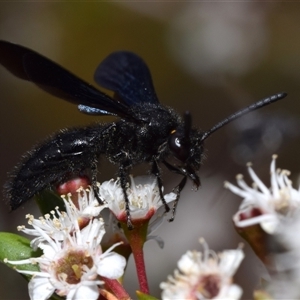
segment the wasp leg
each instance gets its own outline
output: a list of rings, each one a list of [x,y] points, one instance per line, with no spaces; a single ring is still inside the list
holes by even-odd
[[[102,205],[106,202],[104,201],[99,196],[99,188],[97,184],[97,176],[98,170],[97,166],[98,162],[97,158],[95,157],[92,162],[90,169],[91,169],[91,186],[95,196],[100,205]]]
[[[163,186],[161,178],[160,173],[159,167],[157,162],[156,159],[153,159],[151,173],[152,174],[156,177],[157,182],[159,190],[160,197],[163,204],[165,208],[165,211],[166,213],[170,211],[170,209],[168,205],[165,200],[165,199],[163,195],[162,188]]]
[[[175,198],[174,203],[172,209],[172,215],[170,219],[167,221],[171,222],[174,221],[177,207],[179,201],[180,195],[180,194],[182,190],[186,184],[187,180],[187,175],[180,169],[172,165],[165,161],[163,161],[163,162],[168,169],[173,172],[184,176],[182,180],[180,182],[173,190],[173,191],[176,195],[176,200]]]
[[[174,221],[177,208],[178,202],[179,202],[180,194],[185,185],[187,181],[187,176],[184,176],[180,183],[173,189],[175,190],[173,190],[176,195],[176,200],[175,198],[174,203],[172,209],[172,215],[170,219],[167,221],[171,222]]]
[[[126,190],[128,186],[127,185],[129,181],[129,167],[127,166],[131,165],[128,163],[127,165],[125,164],[120,165],[119,170],[119,172],[120,184],[123,191],[125,202],[125,210],[127,221],[127,226],[129,230],[132,230],[134,227],[131,220],[130,210],[129,205],[129,201]]]

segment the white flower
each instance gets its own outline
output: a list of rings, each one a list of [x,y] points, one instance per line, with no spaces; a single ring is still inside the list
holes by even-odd
[[[118,241],[122,241],[123,245],[121,246],[129,245],[129,243],[126,237],[122,228],[119,224],[119,222],[116,218],[116,216],[112,213],[110,213],[108,220],[105,221],[106,229],[106,234],[103,240],[102,246],[103,245],[110,245],[111,241],[115,242]],[[163,223],[164,219],[162,216],[158,215],[158,216],[151,219],[147,227],[147,235],[146,239],[147,241],[152,240],[154,240],[162,250],[163,246],[164,248],[164,243],[163,239],[159,236],[153,234],[157,229]]]
[[[254,187],[248,186],[244,180],[242,175],[237,175],[237,182],[239,187],[232,185],[231,183],[225,182],[225,187],[229,189],[234,193],[244,198],[239,210],[233,218],[234,222],[237,227],[246,227],[257,224],[260,224],[264,231],[270,234],[274,233],[278,227],[279,222],[285,218],[290,217],[293,213],[300,205],[300,192],[299,187],[297,190],[292,187],[292,183],[288,178],[290,172],[286,170],[276,170],[276,160],[277,156],[273,155],[270,169],[271,177],[271,187],[267,188],[264,184],[258,177],[252,168],[250,164],[248,164],[248,171],[253,182]]]
[[[97,217],[103,209],[107,207],[107,204],[101,204],[100,206],[99,202],[95,196],[93,189],[90,187],[86,189],[85,189],[81,187],[77,190],[78,202],[78,207],[76,207],[73,203],[72,199],[72,195],[71,193],[67,194],[67,199],[66,201],[66,196],[61,196],[64,200],[67,210],[69,209],[71,213],[75,215],[77,214],[78,218],[80,217],[84,217],[88,218],[93,217]],[[68,206],[67,204],[69,201],[70,205]],[[68,215],[70,213],[67,211]]]
[[[178,263],[178,270],[174,270],[174,277],[169,276],[167,282],[162,282],[159,286],[163,289],[162,296],[162,300],[187,299],[191,300],[202,299],[240,299],[242,292],[240,287],[232,283],[232,277],[236,271],[244,257],[242,249],[222,251],[224,252],[217,254],[214,251],[210,250],[204,240],[200,240],[204,249],[203,253],[196,251],[189,251],[181,257]]]
[[[153,216],[157,209],[163,205],[160,196],[156,178],[152,176],[141,176],[134,179],[130,175],[131,181],[131,186],[127,188],[127,193],[129,201],[129,207],[132,220],[139,219],[149,218]],[[100,189],[100,197],[105,200],[108,204],[108,206],[117,218],[119,220],[126,220],[125,203],[123,191],[118,180],[115,181],[112,179],[101,184]],[[175,200],[176,196],[173,192],[164,196],[167,203]]]
[[[77,208],[73,202],[71,194],[63,195],[62,198],[65,204],[66,212],[60,212],[58,208],[38,219],[34,219],[33,215],[27,215],[28,222],[33,228],[33,229],[22,226],[18,226],[18,230],[32,236],[36,236],[36,238],[31,241],[31,246],[35,249],[40,245],[38,244],[44,240],[44,235],[40,234],[41,229],[46,232],[49,237],[59,241],[63,240],[65,236],[65,232],[72,232],[74,229],[74,224],[78,223],[80,228],[82,228],[88,224],[93,217],[99,216],[100,212],[108,205],[99,205],[99,203],[95,197],[92,189],[86,189],[80,188],[77,192],[77,203],[79,207]],[[75,219],[77,223],[74,223]]]
[[[51,238],[42,228],[38,229],[45,240],[38,245],[43,251],[43,256],[36,258],[31,258],[20,261],[5,261],[9,263],[17,265],[30,263],[39,265],[40,272],[19,270],[20,273],[34,275],[29,283],[29,291],[30,299],[35,300],[42,300],[47,299],[55,292],[60,296],[66,296],[67,299],[98,299],[99,295],[99,291],[98,286],[103,284],[98,275],[112,279],[117,279],[123,275],[126,262],[125,257],[110,251],[119,244],[116,244],[103,253],[100,243],[105,232],[104,227],[104,223],[102,219],[94,219],[84,228],[80,230],[78,224],[75,219],[75,231],[71,233],[63,231],[65,236],[62,242]]]

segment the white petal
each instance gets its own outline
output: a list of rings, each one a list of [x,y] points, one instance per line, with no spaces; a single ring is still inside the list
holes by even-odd
[[[236,194],[241,197],[243,198],[247,198],[248,195],[249,197],[249,195],[248,191],[243,190],[236,186],[228,182],[225,182],[225,187],[231,191],[232,193]]]
[[[236,271],[244,257],[245,256],[243,251],[240,249],[236,249],[238,250],[227,250],[222,252],[221,257],[220,264],[220,268],[223,272],[229,276],[233,276],[233,275]]]
[[[35,276],[30,281],[28,286],[29,294],[31,300],[41,300],[48,299],[52,295],[55,290],[53,286],[50,282],[48,278],[43,277]]]
[[[194,274],[198,272],[200,267],[199,264],[197,264],[201,259],[202,253],[195,251],[187,251],[186,254],[182,255],[177,264],[179,269],[184,273],[191,274],[191,273]]]
[[[82,212],[83,215],[89,215],[87,216],[97,217],[103,209],[103,206],[89,206],[85,208]]]
[[[274,234],[275,232],[278,227],[279,223],[279,219],[274,217],[268,220],[262,221],[260,224],[262,228],[266,233],[270,234]]]
[[[256,174],[252,168],[250,167],[248,167],[248,171],[250,175],[253,180],[257,185],[262,192],[267,195],[271,194],[270,193],[269,189],[265,186],[265,185]]]
[[[121,277],[123,275],[125,266],[126,266],[126,259],[122,256],[114,252],[110,252],[112,253],[103,254],[100,260],[97,264],[97,273],[102,276],[105,277],[112,279],[117,279]]]
[[[148,229],[147,236],[151,234],[157,230],[162,224],[164,220],[164,216],[158,216],[154,219],[152,219],[148,227]]]
[[[275,225],[273,224],[277,224],[279,220],[278,221],[277,215],[271,214],[265,214],[254,217],[247,219],[239,220],[241,219],[240,216],[241,213],[245,213],[246,210],[242,211],[239,211],[233,216],[233,220],[236,227],[243,228],[241,227],[246,227],[259,224],[262,226],[262,224],[265,224],[265,227],[268,229],[269,226],[271,231],[271,225],[272,223],[274,227]]]
[[[164,200],[165,198],[166,203],[169,203],[175,200],[177,196],[175,193],[171,192],[171,193],[164,195]]]
[[[83,283],[81,283],[79,287],[77,285],[75,289],[70,290],[67,296],[67,300],[80,300],[85,299],[90,300],[94,300],[98,299],[99,295],[99,290],[96,284],[90,285],[86,285]]]
[[[161,237],[152,235],[147,235],[147,241],[151,240],[155,240],[160,248],[163,249],[164,247],[164,241]]]
[[[226,291],[226,292],[221,291],[221,293],[217,296],[221,298],[223,299],[221,300],[237,300],[241,298],[243,291],[240,287],[234,284],[229,287],[225,287]]]
[[[57,250],[52,247],[48,244],[44,243],[46,242],[41,242],[43,243],[40,243],[38,247],[42,250],[43,250],[43,252],[44,256],[48,258],[49,259],[51,259],[56,255],[57,251]]]

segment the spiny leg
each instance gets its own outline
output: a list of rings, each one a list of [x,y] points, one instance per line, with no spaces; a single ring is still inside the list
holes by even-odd
[[[187,176],[184,176],[180,183],[175,187],[173,191],[175,192],[176,196],[176,198],[173,205],[172,210],[172,215],[170,219],[167,221],[171,222],[174,221],[177,207],[179,201],[180,195],[181,192],[185,185],[187,181]]]
[[[99,197],[99,188],[97,184],[97,166],[98,162],[96,157],[95,157],[92,162],[90,169],[91,169],[91,183],[92,189],[96,198],[100,205],[104,204],[104,200]]]
[[[131,218],[129,205],[129,201],[126,190],[129,177],[128,166],[127,168],[125,164],[121,165],[120,164],[119,171],[120,184],[123,191],[125,202],[125,210],[127,221],[127,226],[129,230],[132,230],[134,227],[131,221]]]
[[[160,173],[159,167],[157,162],[156,159],[153,159],[151,172],[156,178],[159,190],[160,197],[163,204],[165,208],[165,211],[166,213],[170,211],[170,209],[168,205],[165,200],[164,196],[163,195],[162,188],[163,186],[161,178]]]
[[[171,222],[174,221],[177,207],[179,201],[180,195],[180,194],[182,190],[186,184],[187,180],[187,175],[180,169],[175,166],[171,165],[171,164],[164,160],[163,162],[165,165],[171,172],[179,174],[184,176],[180,183],[173,189],[173,191],[176,195],[176,200],[175,198],[174,203],[172,209],[172,215],[170,219],[167,221]]]

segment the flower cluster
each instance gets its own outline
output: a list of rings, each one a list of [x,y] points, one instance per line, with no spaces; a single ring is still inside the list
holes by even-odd
[[[131,185],[127,190],[132,222],[138,221],[145,224],[145,238],[139,235],[140,231],[133,230],[127,231],[127,236],[117,225],[113,226],[118,233],[108,238],[109,242],[104,243],[103,238],[106,233],[104,219],[99,215],[104,208],[109,208],[113,216],[109,220],[117,220],[126,224],[126,209],[123,192],[119,180],[110,180],[99,185],[99,196],[105,204],[100,205],[94,193],[93,189],[80,187],[76,193],[72,192],[61,196],[65,206],[65,211],[60,211],[58,207],[49,213],[38,219],[31,215],[26,216],[31,229],[24,226],[18,226],[18,230],[34,237],[30,244],[34,250],[41,249],[43,253],[42,257],[30,258],[17,261],[5,259],[5,262],[12,265],[37,264],[40,271],[33,271],[17,269],[20,273],[32,276],[29,285],[29,294],[31,299],[48,299],[53,293],[71,299],[98,299],[100,294],[106,295],[115,289],[122,293],[113,297],[130,298],[116,280],[123,276],[126,260],[132,251],[135,258],[137,252],[138,259],[137,264],[143,264],[142,246],[147,239],[155,239],[161,247],[164,242],[159,238],[151,234],[164,219],[158,216],[148,227],[149,221],[162,204],[155,178],[150,176],[135,179],[131,178]],[[176,198],[173,192],[164,196],[168,203]],[[121,246],[119,250],[124,256],[112,251],[116,246]],[[124,249],[128,249],[130,243],[130,250],[124,253]],[[103,252],[103,244],[107,250]]]
[[[96,198],[93,189],[80,187],[76,193],[61,196],[65,206],[65,212],[57,208],[37,220],[31,215],[26,216],[31,227],[19,226],[19,230],[33,237],[30,244],[32,248],[42,250],[43,255],[20,260],[4,259],[7,263],[16,267],[18,272],[31,276],[29,287],[30,298],[34,300],[46,300],[54,293],[67,299],[131,299],[120,280],[124,273],[127,259],[132,255],[135,263],[140,289],[137,293],[138,298],[151,299],[146,272],[143,249],[145,241],[155,239],[162,248],[163,240],[151,234],[161,224],[164,218],[157,214],[158,209],[163,206],[156,178],[149,176],[135,179],[131,178],[131,184],[126,191],[129,203],[125,203],[124,194],[119,179],[107,181],[99,185],[99,193]],[[237,176],[237,186],[226,182],[225,187],[243,198],[238,212],[232,217],[238,233],[247,240],[254,251],[266,266],[272,270],[271,282],[264,291],[255,291],[256,298],[299,298],[298,287],[300,283],[300,244],[294,233],[300,231],[300,190],[292,187],[288,170],[276,170],[276,156],[274,155],[270,166],[271,180],[270,189],[261,181],[248,163],[248,171],[253,183],[253,187],[248,186],[241,175]],[[242,295],[242,288],[233,283],[233,277],[244,256],[242,249],[228,250],[218,253],[210,250],[204,239],[200,239],[203,251],[187,251],[179,260],[173,275],[159,285],[162,290],[161,299],[165,300],[182,299],[240,299]],[[37,270],[18,269],[18,265],[33,264],[39,265]],[[103,209],[110,209],[109,222],[105,222],[100,215]],[[164,196],[167,204],[177,198],[173,192]],[[128,224],[128,206],[130,213],[130,228]],[[105,203],[100,205],[99,198]]]
[[[19,261],[14,261],[6,260],[6,262],[14,265],[27,264],[38,264],[40,271],[31,271],[17,270],[21,273],[33,276],[29,283],[29,294],[31,299],[48,299],[54,292],[60,296],[64,296],[68,299],[98,299],[100,293],[99,288],[103,286],[104,282],[101,278],[118,279],[123,275],[126,262],[124,257],[112,251],[118,244],[114,245],[104,253],[100,244],[105,232],[103,219],[99,215],[100,211],[107,205],[100,206],[96,201],[92,191],[79,189],[79,209],[72,203],[70,194],[64,199],[66,212],[61,212],[57,209],[50,214],[36,220],[32,215],[27,216],[28,222],[33,228],[31,229],[21,226],[17,229],[36,237],[31,242],[31,246],[35,249],[40,248],[44,252],[41,257],[27,259]]]

